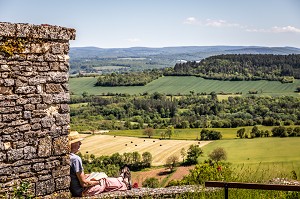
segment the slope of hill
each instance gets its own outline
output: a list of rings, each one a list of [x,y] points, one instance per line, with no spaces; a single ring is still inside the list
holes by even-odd
[[[86,47],[75,47],[70,49],[70,55],[71,59],[70,62],[71,68],[70,72],[75,74],[81,71],[89,73],[103,73],[115,71],[138,71],[148,69],[158,68],[173,67],[178,60],[197,61],[213,55],[228,54],[278,54],[282,55],[293,54],[300,54],[300,49],[291,47],[271,47],[249,46],[181,46],[177,47],[150,48],[144,47],[120,48],[108,48]]]

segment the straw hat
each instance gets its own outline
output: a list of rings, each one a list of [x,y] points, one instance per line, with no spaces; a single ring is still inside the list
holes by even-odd
[[[83,140],[85,138],[80,137],[79,133],[76,131],[71,131],[68,136],[69,140],[69,144],[75,143]]]

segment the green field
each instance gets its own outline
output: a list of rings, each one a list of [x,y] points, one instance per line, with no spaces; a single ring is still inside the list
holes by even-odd
[[[249,176],[249,173],[253,173],[252,178],[258,178],[254,180],[262,181],[264,177],[266,181],[275,177],[290,177],[292,171],[294,170],[299,177],[300,173],[300,137],[286,138],[275,138],[270,138],[241,139],[221,140],[215,141],[203,147],[204,155],[199,159],[202,161],[208,158],[208,154],[214,149],[218,147],[222,147],[226,150],[228,158],[227,161],[233,164],[237,172],[241,172],[245,174],[245,176]],[[248,174],[244,172],[249,172]]]
[[[82,94],[83,91],[87,91],[88,94],[101,95],[104,93],[119,93],[138,94],[146,92],[151,93],[157,92],[176,95],[177,94],[189,94],[192,90],[196,93],[207,92],[205,93],[216,92],[220,92],[231,93],[242,92],[243,94],[247,94],[249,90],[257,90],[259,94],[276,96],[277,95],[295,95],[299,96],[299,94],[295,93],[296,88],[300,86],[300,80],[295,80],[294,83],[289,83],[283,84],[277,81],[267,81],[263,80],[259,81],[229,81],[207,80],[199,77],[189,76],[188,77],[166,76],[167,77],[162,77],[144,86],[111,87],[95,87],[94,85],[98,79],[93,77],[70,78],[69,82],[71,91],[75,94],[78,95]]]

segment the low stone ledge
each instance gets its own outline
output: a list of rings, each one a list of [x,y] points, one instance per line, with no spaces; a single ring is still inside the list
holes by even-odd
[[[105,192],[95,196],[89,197],[82,197],[82,199],[92,199],[113,198],[141,198],[145,197],[158,198],[173,198],[177,195],[185,193],[191,193],[195,192],[208,191],[207,187],[205,190],[202,186],[190,185],[185,185],[183,186],[175,186],[163,188],[134,188],[130,190],[125,191]]]

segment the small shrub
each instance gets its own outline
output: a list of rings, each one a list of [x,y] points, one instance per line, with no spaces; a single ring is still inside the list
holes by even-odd
[[[224,148],[219,147],[215,149],[209,154],[209,158],[213,161],[218,162],[224,160],[224,162],[227,158],[227,154],[225,150],[224,149]]]
[[[159,182],[157,178],[151,177],[152,178],[147,178],[142,184],[143,187],[154,188],[158,188],[159,186]]]

